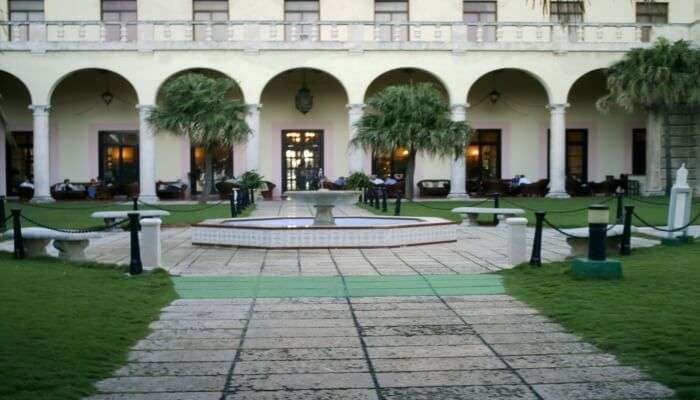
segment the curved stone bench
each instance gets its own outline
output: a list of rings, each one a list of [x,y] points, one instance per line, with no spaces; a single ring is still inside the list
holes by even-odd
[[[121,221],[128,218],[128,214],[135,213],[140,214],[140,219],[145,218],[168,216],[170,213],[166,211],[162,210],[129,210],[127,211],[101,211],[95,212],[90,216],[93,218],[103,219],[106,226],[110,226],[114,224],[117,220]]]
[[[53,245],[59,252],[59,257],[74,260],[81,260],[85,258],[85,250],[89,245],[89,239],[100,237],[98,233],[94,232],[82,233],[72,233],[62,232],[40,227],[29,227],[27,228],[22,228],[22,235],[23,243],[26,255],[31,257],[42,256],[47,256],[46,248],[51,241],[53,241]],[[5,237],[14,239],[14,232],[10,230],[5,233]]]
[[[484,214],[497,215],[499,218],[499,224],[502,219],[525,215],[524,209],[510,208],[475,207],[460,207],[458,208],[452,209],[452,212],[467,216],[465,217],[462,225],[471,226],[477,226],[478,224],[477,219],[480,214]]]
[[[571,247],[571,256],[579,256],[586,255],[588,251],[589,235],[589,227],[578,228],[562,229],[563,232],[576,237],[567,237],[566,240],[567,244]],[[619,250],[624,230],[624,225],[615,225],[613,226],[608,226],[607,237],[606,243],[608,252],[615,252]],[[637,227],[631,227],[633,232],[637,231]]]

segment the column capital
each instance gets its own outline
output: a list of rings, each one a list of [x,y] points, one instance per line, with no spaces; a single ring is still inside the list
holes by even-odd
[[[548,109],[553,113],[564,113],[566,112],[566,108],[570,107],[570,103],[552,103],[554,104],[549,104],[545,107]]]
[[[246,104],[247,110],[248,113],[251,114],[255,113],[260,112],[263,106],[263,104],[261,103],[248,103],[250,104]]]
[[[147,104],[138,104],[134,107],[140,112],[149,112],[153,111],[156,107],[155,105]]]
[[[456,111],[462,111],[462,109],[465,113],[466,111],[470,106],[471,105],[467,102],[468,103],[452,103],[450,107],[453,112]]]
[[[352,103],[346,105],[347,110],[350,115],[359,116],[363,115],[366,105],[362,103]]]
[[[34,115],[49,114],[51,107],[50,105],[39,105],[33,104],[28,107],[28,108],[33,111]]]

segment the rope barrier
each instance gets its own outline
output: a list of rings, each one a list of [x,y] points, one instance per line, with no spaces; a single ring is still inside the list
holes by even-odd
[[[629,197],[628,199],[632,201],[635,201],[640,203],[645,204],[656,206],[661,206],[665,207],[669,206],[669,203],[661,203],[645,200],[641,200],[641,198],[637,197]]]
[[[668,233],[672,233],[681,231],[685,230],[699,220],[700,220],[700,213],[693,218],[684,226],[673,229],[669,229],[661,228],[657,227],[640,217],[637,213],[633,213],[633,216],[640,222],[647,227],[651,228],[657,231]]]
[[[588,236],[579,236],[571,234],[556,226],[552,223],[545,217],[544,220],[545,224],[549,226],[549,227],[563,235],[564,235],[571,238],[580,239],[584,239],[590,237]],[[616,224],[611,224],[611,225],[607,227],[606,232],[608,232],[615,228]]]
[[[143,202],[139,200],[138,202],[143,205],[149,207],[164,211],[175,213],[183,213],[198,212],[203,211],[219,206],[224,203],[224,199],[214,204],[203,206],[199,208],[186,210],[174,209],[160,206],[153,204]]]
[[[591,205],[596,204],[606,204],[610,202],[616,198],[614,197],[609,197],[601,201],[596,202],[580,208],[565,210],[547,210],[547,214],[563,214],[579,212],[586,211]],[[511,201],[506,198],[501,198],[501,201],[516,207],[524,209],[528,211],[534,212],[541,211],[541,210],[521,205]]]
[[[114,229],[119,226],[124,224],[130,220],[126,219],[112,224],[101,227],[81,228],[58,228],[47,225],[39,222],[23,215],[20,215],[22,219],[32,224],[42,228],[47,229],[58,232],[67,233],[77,233],[75,234],[84,233],[92,233],[101,232]]]
[[[410,200],[404,199],[407,200],[410,204],[415,204],[422,207],[435,210],[446,211],[450,211],[456,207],[447,208],[443,208],[431,206],[424,204],[421,202],[416,202],[412,200]],[[491,199],[485,199],[485,200],[473,203],[469,201],[468,205],[469,207],[473,207],[490,202],[493,200]]]
[[[32,203],[28,202],[26,203],[22,203],[21,206],[26,206],[32,208],[46,209],[50,210],[71,211],[86,211],[93,210],[102,209],[108,206],[104,204],[84,207],[80,206],[81,207],[72,207],[50,206],[42,205],[38,203]]]

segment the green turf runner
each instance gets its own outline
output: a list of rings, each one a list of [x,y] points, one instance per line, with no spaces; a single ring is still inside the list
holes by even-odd
[[[181,298],[203,299],[208,298],[243,298],[250,297],[273,298],[300,297],[370,297],[402,296],[459,295],[504,294],[501,276],[488,274],[474,274],[470,275],[351,276],[345,276],[345,284],[340,276],[318,277],[174,277],[175,287]]]

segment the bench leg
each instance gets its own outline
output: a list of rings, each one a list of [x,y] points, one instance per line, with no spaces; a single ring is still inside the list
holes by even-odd
[[[462,225],[465,226],[478,226],[478,215],[480,214],[478,214],[470,213],[466,214],[466,218],[463,219]]]
[[[566,242],[569,244],[571,251],[570,255],[573,257],[584,256],[588,254],[588,238],[566,238]]]
[[[54,240],[54,246],[59,252],[59,257],[61,258],[73,260],[85,260],[85,250],[89,244],[89,240],[69,241],[64,241]]]
[[[30,239],[24,238],[23,241],[26,255],[29,257],[38,257],[47,256],[46,248],[51,240],[49,239]]]

